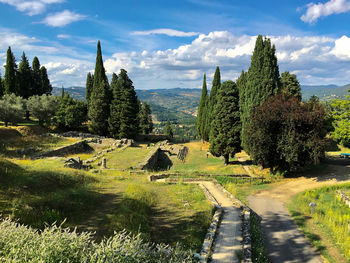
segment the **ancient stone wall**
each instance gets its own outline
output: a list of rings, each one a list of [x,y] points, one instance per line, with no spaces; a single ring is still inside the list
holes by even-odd
[[[148,153],[143,161],[135,167],[135,169],[146,170],[155,170],[158,164],[158,160],[160,151],[161,151],[159,146],[156,146],[155,148]]]
[[[60,156],[64,156],[68,155],[73,154],[85,153],[94,150],[88,145],[88,141],[84,140],[82,141],[80,141],[67,146],[60,147],[60,148],[49,151],[40,155],[39,158],[51,157]]]

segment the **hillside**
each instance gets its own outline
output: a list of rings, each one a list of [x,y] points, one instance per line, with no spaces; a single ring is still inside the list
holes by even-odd
[[[302,95],[304,100],[310,99],[309,98],[313,95],[315,95],[320,98],[320,100],[324,101],[334,99],[340,99],[345,98],[347,92],[350,88],[350,84],[343,86],[329,85],[311,86],[303,85],[302,88]]]

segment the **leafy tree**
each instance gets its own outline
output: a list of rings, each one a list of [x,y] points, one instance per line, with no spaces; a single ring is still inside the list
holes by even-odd
[[[173,134],[174,136],[170,121],[168,120],[166,124],[165,131],[166,129],[166,133],[165,134],[171,138],[173,138]]]
[[[119,138],[120,127],[121,119],[120,121],[121,113],[121,82],[118,82],[118,76],[114,73],[113,72],[111,84],[111,88],[113,96],[113,98],[110,105],[110,115],[108,120],[109,126],[109,134],[114,138]]]
[[[58,106],[57,99],[57,97],[51,95],[47,95],[45,94],[40,96],[38,95],[31,96],[27,101],[27,108],[35,118],[37,118],[39,122],[39,125],[43,126],[44,124],[49,125],[52,118],[55,114]]]
[[[24,111],[23,106],[23,101],[21,97],[17,96],[13,93],[9,93],[11,94],[5,94],[1,100],[0,98],[0,120],[4,122],[6,127],[8,126],[8,123],[16,124],[17,123],[22,119]]]
[[[119,138],[135,138],[138,133],[139,127],[138,114],[139,116],[139,106],[137,97],[134,89],[133,82],[129,78],[126,71],[122,68],[118,77],[118,86],[120,89],[120,123]]]
[[[206,80],[206,74],[204,74],[202,92],[197,112],[196,126],[197,132],[202,139],[206,141],[210,138],[207,137],[210,137],[206,133],[206,124],[208,101],[208,96]]]
[[[213,119],[210,136],[210,151],[215,157],[224,156],[225,160],[225,164],[228,164],[230,155],[233,157],[237,152],[240,152],[241,148],[241,139],[240,141],[241,125],[239,107],[239,94],[238,89],[236,85],[232,80],[223,82],[219,91],[217,94],[217,102],[214,110]]]
[[[216,67],[216,69],[213,80],[212,84],[212,88],[210,92],[210,97],[209,95],[207,110],[206,119],[206,123],[204,131],[204,136],[205,138],[209,138],[209,136],[211,128],[211,123],[213,119],[213,113],[215,106],[217,102],[217,95],[219,88],[220,90],[221,80],[220,71],[219,67]]]
[[[90,97],[92,92],[94,80],[93,81],[93,76],[90,72],[87,74],[86,87],[86,100],[89,105],[89,103]]]
[[[247,127],[250,121],[250,116],[252,109],[262,104],[271,96],[272,96],[278,92],[280,87],[279,70],[275,53],[275,46],[271,46],[271,41],[267,38],[264,39],[260,34],[257,38],[255,46],[251,60],[251,64],[247,73],[242,73],[239,81],[238,81],[241,97],[240,102],[242,126],[242,144],[245,150],[249,153],[250,149],[246,146],[249,139],[246,132]]]
[[[292,171],[311,163],[318,163],[320,158],[324,157],[326,128],[325,117],[325,109],[318,103],[301,103],[299,99],[293,96],[287,96],[284,94],[279,94],[270,98],[263,104],[252,111],[251,119],[246,131],[249,138],[247,145],[250,150],[250,156],[256,163],[265,167]]]
[[[95,70],[93,81],[93,88],[90,97],[88,112],[88,116],[90,120],[89,128],[91,132],[101,135],[107,135],[108,129],[108,120],[110,112],[110,98],[111,96],[109,88],[108,81],[103,64],[102,54],[100,42],[98,40],[96,61]]]
[[[140,122],[140,129],[143,134],[147,134],[151,133],[153,129],[153,125],[151,111],[150,105],[144,102],[142,102],[140,108],[139,118]]]
[[[295,74],[290,74],[289,71],[286,71],[282,73],[281,78],[281,88],[282,92],[288,95],[293,96],[294,96],[300,100],[302,99],[301,89],[300,84]]]
[[[4,85],[3,81],[1,77],[1,73],[0,76],[0,97],[1,99],[4,94]]]
[[[32,62],[32,72],[33,88],[31,96],[32,95],[41,95],[43,94],[41,88],[42,88],[41,77],[40,68],[40,64],[39,59],[35,56]]]
[[[31,96],[32,90],[32,73],[29,62],[24,52],[23,53],[21,58],[21,62],[19,63],[18,78],[17,77],[18,83],[18,95],[26,99]]]
[[[47,70],[43,65],[40,69],[40,78],[41,84],[40,91],[40,95],[47,94],[47,95],[51,94],[52,88],[50,81],[47,74]]]
[[[16,63],[14,55],[11,50],[11,47],[8,47],[7,54],[7,56],[5,68],[4,85],[5,89],[5,94],[9,94],[12,93],[16,94],[18,93],[16,85],[17,63],[16,65]]]

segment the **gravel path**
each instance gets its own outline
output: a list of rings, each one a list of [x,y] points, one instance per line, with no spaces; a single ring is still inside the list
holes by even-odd
[[[242,240],[241,227],[240,208],[236,207],[230,199],[220,190],[215,186],[213,182],[201,182],[208,190],[222,207],[224,211],[223,217],[216,237],[214,247],[214,251],[212,255],[212,263],[232,263],[239,262],[237,255],[242,249],[241,240]]]

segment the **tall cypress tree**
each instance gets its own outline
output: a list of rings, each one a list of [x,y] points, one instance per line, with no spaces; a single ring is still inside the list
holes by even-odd
[[[19,66],[17,81],[18,79],[18,95],[26,99],[31,96],[32,90],[32,74],[29,62],[24,52],[23,52]]]
[[[43,94],[41,88],[42,87],[41,82],[40,65],[39,59],[35,56],[32,62],[32,77],[33,83],[32,81],[33,87],[31,96],[32,95],[41,95]]]
[[[109,108],[110,97],[110,93],[109,88],[108,81],[103,64],[102,54],[100,42],[98,40],[96,61],[93,87],[90,98],[90,102],[88,112],[88,116],[91,122],[89,128],[91,132],[101,135],[106,135],[108,130],[108,122],[110,107]]]
[[[121,82],[118,82],[118,76],[114,73],[113,72],[111,84],[111,88],[113,96],[113,98],[110,105],[110,115],[108,121],[109,127],[108,125],[109,134],[114,138],[119,138],[120,127],[121,101]]]
[[[140,131],[144,134],[148,134],[152,132],[153,128],[153,124],[152,120],[151,111],[150,105],[144,102],[142,102],[140,106],[139,121],[140,119]]]
[[[290,74],[290,72],[288,71],[286,71],[281,74],[281,88],[283,93],[289,96],[293,96],[299,99],[300,101],[302,98],[301,89],[300,84],[295,74]]]
[[[201,96],[198,108],[197,115],[196,124],[197,132],[199,135],[201,139],[205,140],[207,139],[205,135],[206,119],[206,115],[208,100],[208,95],[206,81],[206,74],[204,74],[202,90]]]
[[[126,71],[122,68],[118,77],[118,81],[120,89],[120,127],[119,136],[122,138],[135,138],[138,133],[139,129],[139,121],[138,117],[139,111],[139,105],[135,90],[134,89],[133,83],[128,76]]]
[[[238,89],[236,85],[233,81],[226,81],[222,83],[222,84],[220,89],[217,94],[217,102],[215,106],[211,131],[210,136],[210,151],[215,157],[224,156],[225,160],[225,164],[228,164],[230,155],[233,157],[236,153],[240,152],[241,148],[241,141],[240,137],[241,129],[240,113],[239,108],[239,93]]]
[[[280,88],[279,70],[275,53],[275,46],[271,46],[271,41],[267,38],[264,39],[260,34],[257,39],[251,60],[251,64],[246,74],[242,74],[239,82],[240,94],[242,97],[240,100],[241,104],[242,134],[242,144],[245,150],[249,152],[246,146],[246,141],[250,139],[245,132],[248,126],[252,109],[262,104],[271,96],[277,93]]]
[[[47,94],[45,95],[50,95],[52,90],[52,85],[51,87],[50,81],[48,77],[46,68],[43,65],[40,69],[40,78],[41,86],[40,91],[41,89],[41,94],[39,95]]]
[[[219,90],[221,85],[221,81],[220,70],[218,66],[217,65],[213,80],[212,84],[212,88],[210,92],[210,97],[209,95],[207,110],[206,123],[204,131],[204,135],[203,137],[207,140],[209,137],[210,132],[211,128],[211,123],[213,119],[213,112],[215,108],[215,106],[217,102],[217,94]]]
[[[93,76],[90,72],[87,74],[86,87],[86,100],[89,105],[89,103],[90,97],[92,92],[93,86]]]
[[[9,94],[14,93],[17,95],[18,92],[16,86],[16,82],[17,66],[14,55],[11,50],[11,47],[8,47],[7,54],[7,58],[5,67],[4,86],[5,90],[5,94]]]
[[[4,94],[4,88],[3,81],[1,77],[1,73],[0,76],[0,97],[1,99]]]

